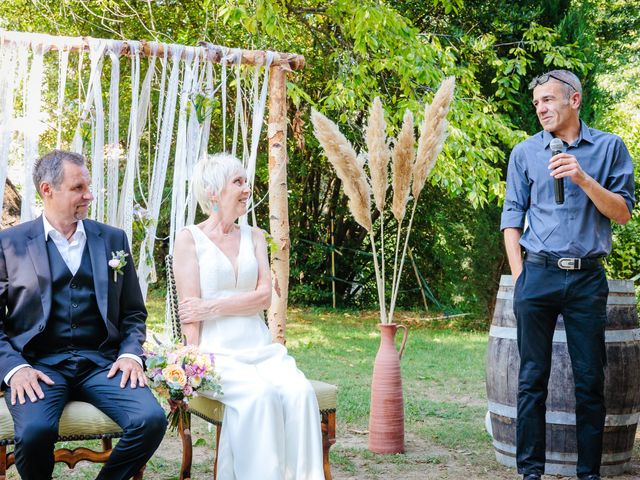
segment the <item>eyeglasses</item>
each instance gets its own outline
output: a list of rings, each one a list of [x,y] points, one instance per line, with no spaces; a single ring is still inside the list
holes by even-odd
[[[569,86],[574,92],[578,91],[576,87],[567,81],[562,79],[555,75],[550,73],[547,73],[534,78],[529,84],[528,88],[531,90],[537,86],[542,85],[548,82],[552,78],[564,84]]]

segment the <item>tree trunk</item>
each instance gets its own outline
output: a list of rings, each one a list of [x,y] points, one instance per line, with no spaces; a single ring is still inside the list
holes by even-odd
[[[7,228],[17,224],[20,222],[21,198],[17,190],[10,180],[7,178],[5,183],[4,198],[2,212],[2,223],[1,228]]]
[[[269,108],[268,131],[269,153],[269,207],[270,231],[275,244],[271,252],[271,270],[273,287],[271,306],[268,315],[269,328],[274,342],[285,343],[285,335],[288,293],[289,271],[289,256],[290,248],[287,189],[287,110],[286,71],[280,67],[272,67],[269,78]]]

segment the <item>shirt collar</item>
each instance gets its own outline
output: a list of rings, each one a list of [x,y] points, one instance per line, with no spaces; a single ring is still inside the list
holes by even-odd
[[[63,235],[53,227],[47,219],[45,214],[42,215],[43,220],[45,240],[48,240],[53,232],[57,233],[61,238]],[[86,237],[86,234],[82,220],[78,220],[77,223],[76,230],[73,235],[74,236],[81,232],[81,235]]]
[[[594,143],[592,137],[591,133],[589,128],[584,121],[580,120],[580,124],[581,124],[579,136],[574,145],[576,146],[580,144],[581,141],[585,141],[592,144]],[[554,136],[549,132],[543,129],[542,134],[542,140],[545,150],[549,145]]]

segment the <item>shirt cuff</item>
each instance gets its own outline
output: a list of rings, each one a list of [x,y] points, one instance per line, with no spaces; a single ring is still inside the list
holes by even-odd
[[[144,368],[144,366],[142,360],[139,356],[132,354],[126,353],[122,353],[118,358],[118,359],[125,358],[129,358],[135,360],[140,366]]]
[[[11,378],[18,370],[27,367],[31,367],[31,365],[29,364],[21,364],[17,366],[10,370],[4,378],[4,382],[8,387]]]
[[[526,214],[523,212],[511,210],[502,211],[500,228],[502,232],[505,228],[513,228],[522,229],[524,228],[525,218]]]

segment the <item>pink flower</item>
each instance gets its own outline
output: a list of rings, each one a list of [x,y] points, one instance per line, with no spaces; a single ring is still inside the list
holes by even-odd
[[[184,386],[182,390],[184,395],[187,397],[191,396],[194,392],[194,391],[192,386],[187,384],[187,385]]]
[[[109,260],[108,264],[111,268],[115,269],[116,268],[120,265],[120,261],[119,260],[114,258],[114,259]]]

